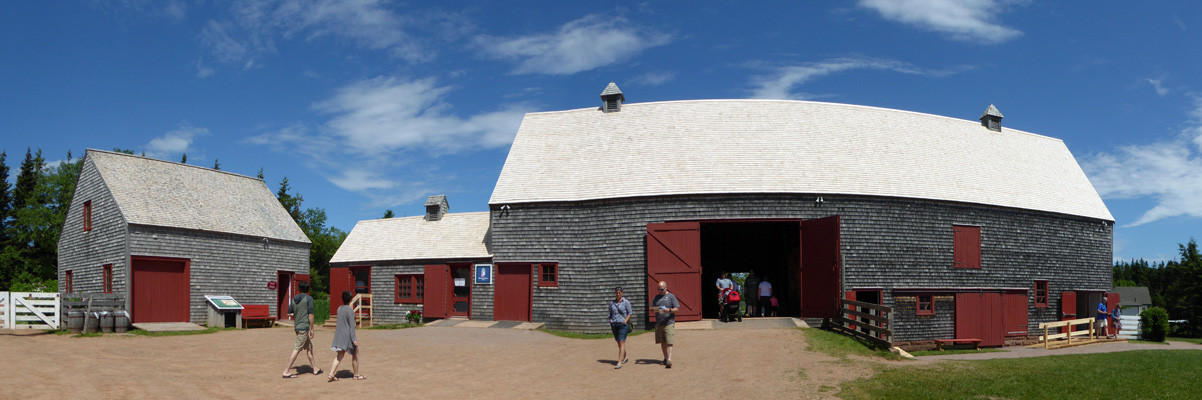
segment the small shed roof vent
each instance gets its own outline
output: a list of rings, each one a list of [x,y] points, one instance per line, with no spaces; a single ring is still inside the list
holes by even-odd
[[[1001,121],[1004,117],[996,107],[991,103],[985,112],[984,112],[980,118],[982,125],[992,131],[999,132],[1001,131]]]
[[[429,196],[425,204],[426,212],[424,219],[427,221],[438,221],[446,214],[449,209],[449,205],[445,195],[435,195],[433,196]]]
[[[619,88],[614,82],[610,82],[600,95],[603,102],[602,110],[607,113],[612,112],[619,112],[621,108],[621,105],[625,100],[624,96]]]

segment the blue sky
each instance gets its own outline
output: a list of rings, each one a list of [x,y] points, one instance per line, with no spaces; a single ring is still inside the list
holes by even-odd
[[[397,2],[370,0],[128,1],[0,2],[0,145],[14,170],[27,146],[43,150],[48,161],[62,159],[69,150],[128,148],[174,162],[187,152],[188,162],[253,176],[261,167],[272,190],[285,175],[310,206],[326,208],[332,225],[348,231],[357,220],[379,218],[390,207],[399,215],[420,215],[426,195],[447,193],[453,212],[484,210],[523,113],[599,106],[599,94],[609,81],[617,82],[630,102],[720,98],[786,98],[877,106],[975,120],[991,102],[1005,115],[1004,126],[1064,139],[1116,218],[1115,258],[1176,259],[1177,244],[1202,235],[1202,7],[1198,1],[1156,2],[1153,8],[1117,1],[1077,3],[997,0],[868,0],[833,2],[717,2],[653,1],[623,5],[579,2]]]

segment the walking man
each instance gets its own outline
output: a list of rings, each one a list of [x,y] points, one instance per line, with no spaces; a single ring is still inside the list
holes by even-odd
[[[658,287],[658,294],[654,297],[649,311],[656,313],[656,328],[655,339],[656,343],[661,345],[661,349],[664,357],[664,364],[667,369],[672,367],[671,355],[674,342],[674,323],[675,315],[679,310],[680,306],[676,296],[668,291],[668,286],[666,281],[660,281]]]
[[[760,306],[760,310],[759,311],[761,316],[769,316],[768,308],[770,305],[771,300],[773,296],[773,289],[772,284],[765,279],[760,282],[758,287],[759,297],[758,302]]]
[[[746,301],[746,309],[745,314],[749,317],[756,316],[758,313],[758,293],[752,293],[752,291],[758,291],[760,279],[753,269],[748,275],[745,280],[743,293]]]
[[[301,293],[295,296],[289,303],[288,314],[294,317],[294,329],[296,336],[294,347],[287,366],[283,373],[282,378],[294,378],[298,376],[290,372],[299,353],[302,349],[307,351],[307,356],[314,375],[320,375],[323,371],[316,367],[312,342],[315,334],[311,329],[314,325],[313,313],[314,301],[309,294],[309,282],[302,281],[298,284],[298,288]]]

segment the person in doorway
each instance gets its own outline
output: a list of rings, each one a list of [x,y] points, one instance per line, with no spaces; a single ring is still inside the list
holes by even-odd
[[[1106,297],[1103,293],[1102,299],[1099,303],[1097,309],[1096,324],[1099,335],[1105,336],[1109,336],[1107,321],[1109,314],[1105,303]]]
[[[618,346],[618,360],[615,364],[614,369],[621,369],[627,361],[625,343],[628,335],[631,331],[629,321],[633,314],[631,303],[623,297],[623,290],[620,286],[615,289],[615,299],[609,303],[609,321],[613,334]]]
[[[724,271],[722,271],[719,278],[717,279],[715,284],[718,291],[718,304],[720,308],[723,303],[723,299],[727,289],[732,289],[734,285],[733,281],[730,279],[728,273]]]
[[[663,365],[667,368],[671,368],[673,364],[671,359],[672,349],[674,345],[674,326],[675,314],[679,311],[680,305],[675,295],[668,291],[668,286],[666,281],[660,281],[658,287],[658,294],[653,298],[650,309],[651,311],[656,313],[656,335],[655,339],[656,343],[661,345],[661,349],[664,357]]]
[[[749,293],[749,291],[758,290],[760,280],[758,276],[756,275],[754,270],[752,270],[745,279],[744,286],[747,290],[744,291],[746,306],[745,312],[746,316],[750,317],[757,314],[758,298],[758,294],[754,293]]]
[[[300,351],[305,350],[314,375],[320,375],[323,371],[316,367],[312,342],[315,335],[312,329],[315,325],[313,316],[314,300],[309,294],[309,282],[301,281],[298,285],[299,294],[293,297],[289,303],[287,314],[293,317],[295,337],[294,347],[287,366],[283,373],[282,378],[295,378],[299,375],[290,372]]]
[[[777,311],[779,306],[778,299],[774,296],[773,295],[770,299],[770,316],[773,317],[777,317]]]
[[[758,290],[759,292],[759,301],[760,309],[759,311],[761,316],[767,316],[768,314],[766,309],[770,306],[771,299],[773,295],[773,288],[771,283],[764,279],[759,284]]]
[[[355,321],[352,309],[349,305],[353,297],[350,291],[344,291],[341,295],[343,304],[337,310],[336,328],[331,350],[336,352],[336,356],[333,362],[330,373],[327,378],[330,383],[339,380],[336,376],[339,365],[345,354],[349,352],[352,356],[352,371],[354,380],[362,380],[367,378],[359,374],[359,350],[355,326]]]

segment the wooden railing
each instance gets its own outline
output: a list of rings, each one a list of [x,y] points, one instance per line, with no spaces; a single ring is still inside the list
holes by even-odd
[[[881,346],[892,347],[892,334],[891,325],[892,307],[843,299],[839,304],[840,315],[831,321],[831,326],[834,330],[872,342]]]
[[[1044,349],[1048,348],[1048,343],[1052,340],[1064,338],[1067,339],[1066,346],[1072,344],[1073,336],[1084,336],[1088,335],[1090,342],[1096,338],[1095,325],[1095,318],[1083,318],[1079,319],[1040,323],[1038,328],[1043,330],[1043,335],[1039,338],[1044,344]],[[1069,332],[1065,333],[1049,334],[1049,329],[1065,327],[1069,327]],[[1083,330],[1074,330],[1075,326],[1085,323],[1088,328]]]
[[[359,327],[368,327],[372,326],[372,294],[360,293],[355,296],[351,301],[350,305],[353,311]]]

